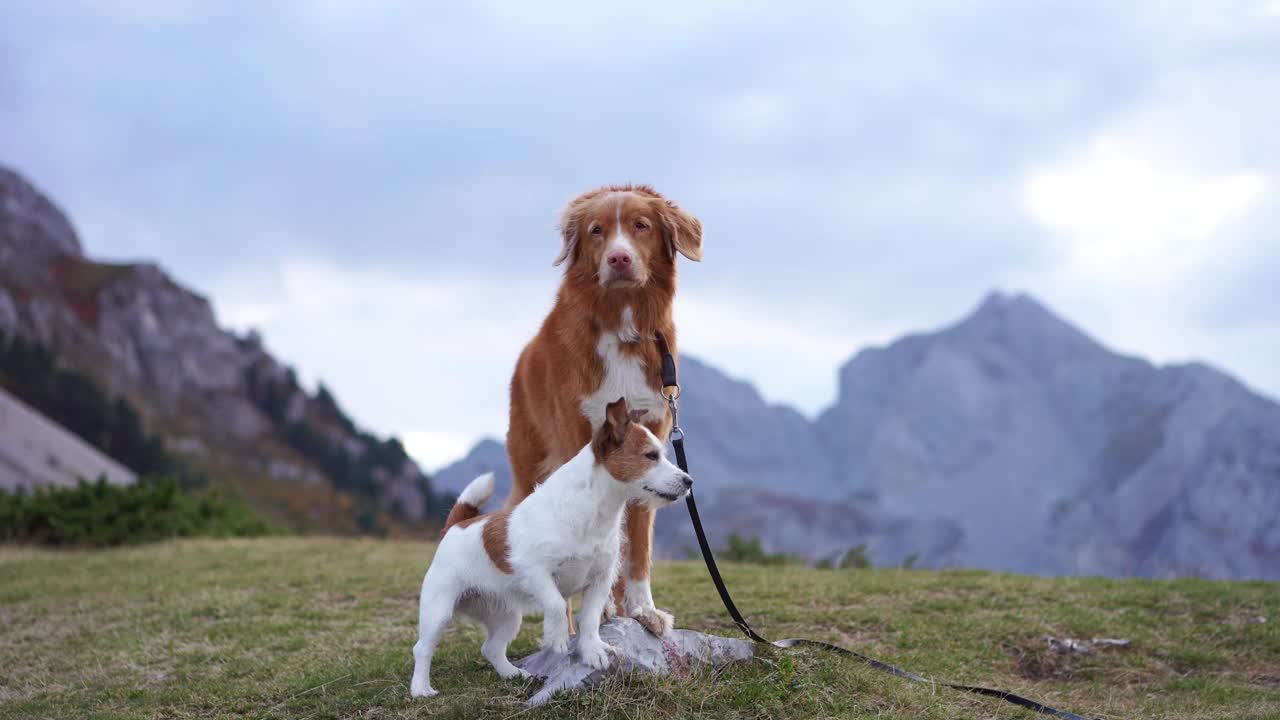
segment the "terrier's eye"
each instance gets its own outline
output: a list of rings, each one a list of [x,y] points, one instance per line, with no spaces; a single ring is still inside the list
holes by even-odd
[[[589,231],[591,235],[598,236],[603,235],[603,230],[602,226],[598,225],[592,225]]]
[[[661,455],[656,451],[651,451],[646,453],[645,457],[652,461],[657,461]]]
[[[634,224],[635,230],[642,231],[648,229],[649,225],[642,220],[637,220]]]

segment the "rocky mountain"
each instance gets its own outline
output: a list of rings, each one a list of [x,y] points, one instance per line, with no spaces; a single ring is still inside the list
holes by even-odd
[[[258,336],[240,337],[218,326],[211,304],[150,263],[105,263],[87,257],[66,215],[17,173],[0,167],[0,337],[22,339],[53,351],[60,362],[92,378],[110,396],[128,399],[151,430],[162,434],[170,451],[187,457],[187,466],[234,486],[286,525],[337,531],[371,530],[396,522],[417,524],[441,506],[428,480],[394,439],[379,439],[357,428],[325,387],[309,393],[299,385],[292,370],[268,352]]]
[[[460,494],[467,484],[478,476],[485,473],[495,473],[495,491],[488,507],[497,507],[509,495],[512,484],[511,471],[504,444],[492,438],[485,438],[476,444],[465,457],[436,472],[433,479],[438,489],[456,495]]]
[[[755,390],[686,355],[681,358],[683,414],[700,508],[715,543],[731,532],[760,538],[766,548],[819,559],[864,543],[877,564],[897,564],[910,557],[926,567],[971,566],[1030,573],[1280,578],[1280,438],[1280,407],[1212,368],[1196,364],[1160,367],[1112,352],[1026,295],[996,294],[956,325],[859,352],[840,370],[838,395],[833,405],[812,422],[790,408],[766,405]],[[696,545],[682,508],[660,512],[656,543],[667,554],[678,554]],[[486,470],[505,462],[493,441],[485,444]]]
[[[1280,405],[1258,396],[1221,372],[1196,364],[1161,367],[1113,353],[1026,296],[992,294],[972,315],[951,328],[858,353],[841,371],[838,400],[816,422],[850,489],[867,493],[889,512],[948,519],[961,529],[954,552],[963,564],[1027,572],[1123,575],[1198,575],[1212,577],[1280,577],[1280,537],[1272,520],[1280,509]]]

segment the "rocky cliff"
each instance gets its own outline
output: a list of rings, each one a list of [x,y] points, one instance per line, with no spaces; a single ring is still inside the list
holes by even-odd
[[[64,362],[96,379],[110,394],[127,397],[142,413],[149,427],[163,434],[171,450],[184,455],[202,472],[226,479],[288,524],[337,530],[366,530],[393,520],[415,525],[440,508],[429,482],[396,441],[376,438],[362,431],[342,412],[328,390],[309,392],[300,387],[291,369],[272,355],[257,336],[240,337],[219,327],[211,304],[150,263],[104,263],[87,257],[66,215],[17,173],[0,167],[0,333],[49,347]]]

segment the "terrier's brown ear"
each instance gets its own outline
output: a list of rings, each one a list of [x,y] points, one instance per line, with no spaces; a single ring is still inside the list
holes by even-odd
[[[645,410],[639,409],[634,409],[629,411],[628,416],[630,422],[635,423],[639,422],[647,413]]]
[[[625,398],[620,398],[606,406],[605,418],[603,423],[592,438],[592,450],[597,460],[600,460],[622,445],[632,420]]]
[[[632,420],[628,405],[624,397],[620,398],[606,406],[606,425],[609,426],[612,440],[618,444],[622,443],[626,436],[627,431]]]

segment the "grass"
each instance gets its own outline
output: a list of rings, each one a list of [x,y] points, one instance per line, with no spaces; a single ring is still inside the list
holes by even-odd
[[[246,540],[187,540],[103,551],[52,551],[0,546],[0,718],[442,718],[665,717],[1038,718],[1005,703],[903,681],[819,651],[765,651],[752,663],[679,677],[618,676],[599,692],[565,696],[534,712],[522,707],[533,686],[499,680],[479,654],[480,632],[469,625],[453,625],[435,658],[433,684],[443,695],[418,702],[407,697],[418,588],[432,546],[408,542],[293,537]],[[1280,718],[1280,586],[1271,583],[1034,578],[969,571],[837,570],[729,565],[723,569],[738,602],[758,629],[777,637],[800,636],[837,641],[923,674],[1003,688],[1097,718]],[[660,604],[675,612],[679,626],[735,635],[702,568],[697,562],[660,563],[653,579]],[[1044,637],[1130,637],[1131,647],[1064,656],[1047,650]],[[535,650],[541,625],[530,617],[513,647],[513,657]]]

